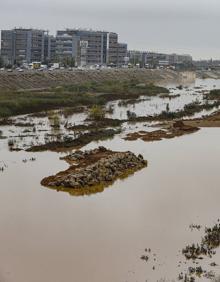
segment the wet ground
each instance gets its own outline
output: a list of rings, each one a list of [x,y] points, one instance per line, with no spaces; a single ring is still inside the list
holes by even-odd
[[[150,115],[160,114],[162,111],[166,111],[167,103],[169,106],[169,110],[172,111],[182,110],[186,104],[189,104],[197,101],[199,102],[203,102],[203,95],[208,91],[214,89],[220,89],[220,80],[216,80],[210,79],[204,80],[198,79],[193,83],[188,84],[184,84],[183,89],[178,89],[176,84],[168,85],[170,92],[170,96],[176,98],[163,98],[163,94],[161,97],[140,97],[140,103],[136,103],[132,105],[120,106],[120,101],[109,103],[109,106],[113,106],[114,110],[113,114],[108,117],[122,119],[126,119],[128,110],[135,113],[137,116]],[[195,117],[200,117],[206,113],[206,111],[200,112],[202,113],[195,114]],[[167,85],[160,85],[166,87]]]
[[[44,144],[48,142],[64,140],[66,137],[75,138],[79,135],[79,131],[70,131],[66,128],[76,125],[83,124],[88,116],[88,112],[86,110],[82,113],[66,114],[69,112],[61,111],[53,111],[48,114],[40,116],[39,114],[33,115],[24,115],[12,118],[15,124],[31,125],[29,126],[12,126],[14,125],[0,127],[3,133],[2,134],[8,137],[9,142],[12,142],[15,149],[27,149],[32,146]],[[164,98],[163,96],[141,97],[132,104],[128,104],[125,106],[118,106],[122,103],[127,101],[120,100],[106,104],[106,109],[111,109],[111,113],[107,113],[105,117],[116,119],[128,119],[128,112],[133,113],[137,116],[152,116],[160,114],[164,111],[176,112],[177,111],[183,110],[184,106],[196,102],[203,104],[207,102],[205,98],[209,90],[220,88],[220,80],[215,80],[209,79],[205,80],[197,79],[194,83],[184,84],[182,89],[179,89],[178,85],[161,85],[167,87],[170,91],[170,96],[175,98]],[[199,118],[204,115],[208,115],[217,110],[217,108],[213,108],[210,110],[203,110],[187,118]],[[123,129],[126,133],[129,129],[130,126],[133,130],[134,126],[123,124]],[[142,123],[134,127],[142,129],[144,124],[145,125],[149,126],[149,123]]]
[[[0,281],[11,282],[58,282],[62,281],[91,282],[135,282],[156,281],[164,278],[177,281],[178,275],[189,266],[194,266],[192,262],[186,263],[181,251],[186,245],[199,242],[204,232],[202,228],[213,225],[219,217],[219,199],[220,195],[219,184],[219,165],[220,154],[219,143],[220,133],[219,128],[203,128],[198,132],[173,139],[146,143],[141,140],[130,142],[122,139],[126,132],[144,129],[153,130],[145,123],[126,126],[126,131],[108,141],[92,142],[83,149],[91,149],[102,145],[112,150],[121,151],[129,150],[137,154],[142,154],[149,163],[147,167],[125,180],[119,180],[102,193],[83,197],[72,197],[67,193],[54,191],[41,186],[40,181],[46,176],[54,174],[61,170],[67,169],[68,164],[58,158],[65,155],[51,152],[33,153],[8,151],[8,139],[0,140],[0,164],[4,169],[0,174],[0,240],[1,244],[0,261]],[[25,128],[10,126],[2,126],[3,135],[27,143],[27,139],[33,143],[33,137],[17,137]],[[200,263],[204,269],[214,271],[216,275],[220,274],[220,266],[209,266],[214,262],[220,265],[220,253],[218,249],[216,254],[212,259],[204,258]],[[196,87],[204,84],[203,89],[195,89],[194,85],[190,86],[194,91],[198,91],[216,88],[220,88],[220,81],[206,80],[196,80]],[[40,140],[45,138],[43,129],[48,130],[48,118],[41,118],[45,126],[39,125],[39,118],[30,120],[37,124],[37,128],[33,135],[38,135]],[[71,122],[79,123],[86,118],[85,114],[71,115]],[[141,260],[141,256],[146,255],[145,248],[151,249],[148,262]],[[199,230],[190,230],[190,224],[198,224],[203,227]],[[198,92],[198,96],[191,94],[193,100],[201,96]],[[64,131],[65,119],[59,131]],[[170,99],[170,103],[174,103],[179,98]],[[205,277],[197,281],[208,281]],[[113,116],[117,117],[117,109]],[[52,131],[56,133],[56,129],[52,128]],[[159,104],[157,108],[164,107]]]

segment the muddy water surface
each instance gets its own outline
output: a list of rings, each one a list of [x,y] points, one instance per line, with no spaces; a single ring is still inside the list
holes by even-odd
[[[0,281],[7,282],[58,282],[62,281],[85,282],[135,282],[156,281],[162,278],[177,281],[178,274],[193,263],[184,264],[185,260],[179,251],[188,244],[199,241],[203,231],[190,231],[189,224],[198,224],[212,226],[219,217],[220,179],[219,168],[220,150],[219,146],[220,134],[219,129],[201,129],[193,134],[170,140],[148,143],[139,140],[132,142],[122,140],[120,136],[116,136],[113,140],[89,144],[86,149],[94,148],[98,145],[103,145],[113,150],[123,151],[130,150],[135,153],[141,153],[149,162],[149,166],[126,179],[117,181],[112,187],[108,188],[102,193],[84,197],[72,197],[67,193],[54,191],[40,186],[40,182],[42,178],[67,168],[67,164],[59,159],[61,154],[45,152],[41,153],[9,152],[7,148],[7,140],[0,140],[0,161],[6,166],[4,171],[0,173],[0,240],[1,244],[0,261]],[[220,263],[220,253],[217,249],[217,255],[211,259],[203,259],[202,264],[205,269],[212,269],[216,274],[220,274],[220,268],[208,266],[212,262]],[[145,248],[151,248],[150,260],[146,263],[139,258],[145,253]],[[29,161],[33,157],[37,161]]]
[[[156,97],[150,97],[142,96],[140,102],[123,106],[119,105],[121,101],[116,101],[108,104],[114,108],[113,114],[108,116],[111,117],[121,119],[126,119],[128,110],[135,113],[137,116],[150,115],[154,115],[159,114],[167,109],[167,105],[169,105],[169,111],[175,112],[183,109],[185,105],[195,102],[199,102],[204,103],[203,99],[203,95],[208,91],[216,88],[219,89],[220,87],[220,80],[209,79],[205,80],[197,79],[193,82],[191,81],[183,85],[183,89],[179,89],[177,84],[170,84],[168,85],[164,84],[161,86],[167,87],[170,92],[170,96],[175,98],[167,98],[155,96]],[[200,117],[204,114],[206,114],[206,111],[196,114],[195,117]]]

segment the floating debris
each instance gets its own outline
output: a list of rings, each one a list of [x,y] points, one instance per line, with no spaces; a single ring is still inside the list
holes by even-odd
[[[202,226],[200,225],[195,224],[191,224],[189,227],[192,232],[194,229],[200,230]]]
[[[149,257],[145,255],[142,255],[141,258],[141,260],[143,260],[147,262],[149,259]]]

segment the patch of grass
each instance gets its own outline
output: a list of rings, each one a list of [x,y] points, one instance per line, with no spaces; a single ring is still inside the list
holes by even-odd
[[[15,115],[32,113],[68,107],[103,105],[109,101],[120,99],[137,98],[141,95],[154,95],[162,93],[170,93],[166,88],[156,86],[152,84],[138,84],[138,81],[131,80],[126,82],[114,81],[107,81],[99,83],[95,82],[90,82],[79,84],[64,86],[53,88],[46,92],[44,91],[26,91],[20,92],[12,91],[0,92],[0,118],[7,117]]]
[[[101,106],[95,105],[90,109],[89,116],[91,120],[99,121],[104,119],[105,115],[105,111]]]
[[[32,113],[37,112],[45,111],[54,109],[58,109],[64,107],[73,107],[81,105],[88,105],[86,106],[102,103],[101,99],[92,96],[88,94],[80,94],[80,95],[73,93],[59,93],[53,92],[49,93],[37,92],[39,93],[33,92],[25,92],[21,93],[13,92],[7,92],[5,93],[0,93],[0,117],[7,117],[15,115]]]

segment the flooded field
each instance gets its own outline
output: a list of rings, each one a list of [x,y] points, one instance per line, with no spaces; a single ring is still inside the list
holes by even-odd
[[[218,166],[220,155],[219,143],[220,137],[219,128],[203,128],[199,131],[188,135],[158,142],[126,141],[122,139],[127,133],[142,130],[152,131],[155,122],[123,123],[121,133],[115,135],[112,139],[89,143],[83,149],[93,149],[100,145],[115,151],[130,151],[136,154],[141,154],[148,162],[148,166],[125,179],[116,181],[113,186],[106,188],[103,192],[81,197],[75,197],[68,194],[43,187],[39,184],[43,178],[68,168],[68,163],[59,159],[68,153],[42,152],[10,151],[9,141],[12,140],[16,144],[15,148],[27,149],[32,145],[40,144],[52,139],[62,138],[72,133],[73,138],[79,133],[67,131],[66,124],[82,124],[87,117],[87,111],[83,113],[73,114],[67,117],[62,114],[41,117],[25,116],[15,118],[16,123],[29,123],[31,126],[6,125],[0,127],[2,134],[0,141],[0,179],[0,239],[1,243],[0,262],[0,282],[58,282],[62,281],[87,282],[134,282],[177,281],[180,273],[186,274],[188,267],[195,267],[197,262],[187,261],[181,251],[189,244],[199,243],[206,226],[213,226],[219,219],[220,176]],[[109,103],[107,107],[113,107],[113,112],[108,117],[122,119],[126,119],[128,110],[134,112],[138,116],[159,114],[166,109],[168,104],[171,111],[183,110],[184,105],[197,101],[204,103],[203,94],[210,90],[220,87],[220,80],[201,80],[197,79],[194,84],[184,85],[182,90],[173,85],[168,86],[172,95],[181,95],[174,98],[145,97],[133,105],[119,106],[119,101]],[[212,258],[204,257],[199,263],[203,269],[220,276],[220,251],[216,248],[216,253]],[[217,109],[196,113],[193,118],[208,114]],[[200,230],[189,228],[192,224],[201,226]],[[196,281],[209,281],[209,278],[202,276]],[[59,127],[54,126],[59,118]],[[146,260],[140,258],[147,255]]]
[[[114,110],[113,114],[108,116],[114,118],[123,119],[127,118],[127,111],[129,110],[137,115],[152,115],[159,114],[163,111],[166,111],[167,103],[169,106],[169,110],[172,111],[182,110],[186,104],[189,104],[195,102],[203,102],[203,95],[208,91],[216,88],[220,88],[220,80],[216,80],[208,79],[206,80],[196,79],[195,83],[186,83],[182,89],[178,89],[175,84],[168,85],[170,91],[170,97],[163,97],[163,94],[159,97],[141,97],[140,101],[136,103],[123,106],[120,101],[109,103],[109,106],[113,106]],[[199,117],[207,112],[204,111],[194,116]],[[162,85],[163,86],[167,87],[167,85]]]

